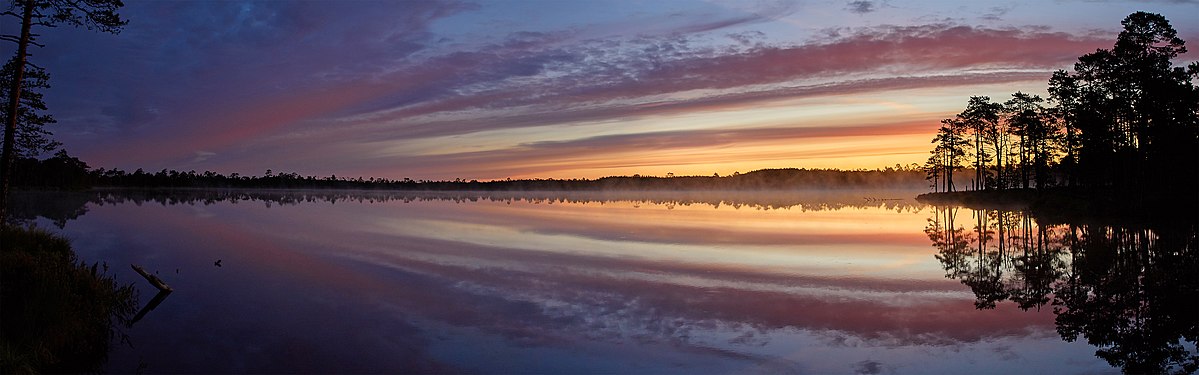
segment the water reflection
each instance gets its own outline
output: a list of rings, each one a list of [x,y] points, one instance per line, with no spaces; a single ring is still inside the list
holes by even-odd
[[[194,191],[182,194],[155,192],[97,192],[78,198],[54,198],[51,214],[24,213],[27,220],[59,222],[84,258],[116,264],[136,263],[159,271],[176,292],[130,330],[133,347],[114,352],[109,372],[130,372],[143,362],[149,372],[183,372],[780,373],[961,373],[984,365],[997,371],[1026,369],[1101,372],[1109,366],[1093,356],[1091,346],[1058,340],[1052,314],[1024,313],[1016,309],[973,310],[974,293],[945,277],[922,229],[932,211],[910,199],[878,201],[895,195],[865,192],[746,196],[629,195],[607,197],[567,193],[521,195]],[[131,271],[127,281],[145,283]]]
[[[148,303],[139,310],[133,318],[127,323],[127,327],[131,327],[146,316],[146,314],[153,310],[167,298],[172,292],[167,290],[160,290]]]
[[[916,191],[863,189],[855,190],[786,191],[582,191],[478,192],[465,191],[449,192],[324,190],[246,190],[224,189],[113,189],[81,192],[24,191],[14,193],[14,202],[10,208],[17,220],[29,221],[38,215],[52,220],[60,229],[68,221],[78,218],[87,212],[86,204],[101,205],[132,203],[136,205],[151,203],[166,205],[209,205],[220,202],[259,202],[269,207],[273,205],[293,205],[303,203],[343,203],[428,202],[433,201],[458,203],[488,201],[492,202],[548,204],[561,203],[583,204],[588,203],[601,204],[615,202],[661,205],[669,209],[679,206],[706,206],[717,209],[722,207],[762,209],[790,209],[813,211],[869,207],[908,211],[924,206],[909,197],[916,195]]]
[[[1030,215],[1011,211],[938,208],[925,229],[949,278],[958,280],[976,295],[975,306],[979,309],[995,309],[998,302],[1010,300],[1021,310],[1052,308],[1057,331],[1065,341],[1073,341],[1081,337],[1099,349],[1094,354],[1128,373],[1192,373],[1199,369],[1199,357],[1195,349],[1199,334],[1199,260],[1195,223],[1175,221],[1148,226],[1120,226],[1096,223],[1039,225]]]

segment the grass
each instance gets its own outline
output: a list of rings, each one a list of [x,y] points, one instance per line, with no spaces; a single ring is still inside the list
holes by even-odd
[[[106,359],[109,348],[117,332],[116,324],[124,324],[136,309],[136,292],[131,285],[119,285],[113,277],[107,275],[107,266],[88,265],[78,260],[67,239],[39,230],[4,226],[0,231],[0,357],[0,373],[25,373],[98,372]]]

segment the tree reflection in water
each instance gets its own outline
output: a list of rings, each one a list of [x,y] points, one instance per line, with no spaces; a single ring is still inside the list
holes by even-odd
[[[993,210],[963,210],[960,217],[958,208],[936,208],[925,230],[949,279],[959,280],[975,293],[977,309],[991,309],[1007,299],[1023,310],[1052,307],[1058,332],[1065,341],[1074,341],[1081,336],[1098,348],[1095,355],[1128,373],[1192,373],[1199,369],[1199,355],[1195,352],[1199,334],[1199,251],[1195,222],[1178,222],[1148,226],[1122,226],[1102,224],[1038,224],[1032,216],[1021,212]]]

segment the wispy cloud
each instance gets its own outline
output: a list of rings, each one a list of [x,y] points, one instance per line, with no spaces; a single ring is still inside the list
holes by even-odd
[[[950,25],[931,25],[915,27],[885,27],[846,31],[843,36],[809,44],[788,46],[706,46],[686,37],[668,36],[586,42],[562,47],[546,35],[522,34],[479,50],[402,60],[389,71],[376,75],[286,86],[286,92],[219,98],[192,108],[185,116],[196,124],[164,131],[195,134],[135,150],[115,150],[104,153],[106,159],[139,160],[172,159],[171,154],[200,149],[217,151],[267,136],[298,132],[323,133],[322,142],[340,139],[412,139],[615,118],[658,115],[725,106],[745,106],[767,100],[876,90],[950,86],[968,83],[1030,80],[1067,65],[1079,52],[1092,49],[1102,42],[1058,33],[978,28]],[[277,91],[267,82],[255,78],[243,87],[252,91]]]
[[[353,121],[391,129],[398,136],[431,136],[476,131],[485,126],[504,127],[505,119],[536,117],[522,126],[565,122],[564,113],[578,113],[581,119],[616,111],[632,115],[642,111],[734,102],[845,91],[927,86],[934,87],[954,83],[937,77],[948,76],[972,81],[1027,80],[1033,75],[1068,66],[1076,55],[1102,45],[1101,41],[1058,33],[1034,33],[944,25],[917,27],[888,27],[856,31],[848,36],[806,45],[720,50],[692,46],[688,40],[659,39],[652,41],[607,42],[547,51],[531,51],[499,61],[482,62],[496,54],[458,55],[437,60],[433,65],[456,71],[475,71],[478,66],[504,67],[510,65],[540,67],[540,72],[522,77],[512,73],[483,77],[444,73],[453,79],[482,78],[468,81],[439,81],[444,85],[472,87],[471,92],[432,97],[392,108],[352,116]],[[469,118],[438,122],[433,114],[479,111],[490,125],[473,125]],[[707,90],[706,94],[678,98],[674,94]],[[1024,73],[994,73],[998,71],[1020,71]],[[896,78],[894,71],[905,72]]]
[[[854,13],[862,14],[874,12],[876,9],[876,5],[873,1],[867,0],[854,0],[856,1],[851,1],[847,4],[846,9]]]
[[[794,26],[815,10],[814,5],[787,1],[754,6],[712,4],[707,8],[621,14],[601,22],[580,14],[509,24],[495,31],[471,23],[495,5],[438,0],[434,2],[302,2],[130,3],[127,14],[134,22],[120,37],[88,34],[48,34],[45,64],[55,73],[55,108],[70,147],[98,165],[158,168],[184,166],[258,170],[273,162],[275,169],[295,169],[311,156],[295,149],[338,151],[336,166],[370,164],[384,150],[344,150],[399,141],[434,141],[480,133],[568,127],[575,123],[617,122],[759,106],[773,101],[826,96],[1042,80],[1052,70],[1069,67],[1077,56],[1111,44],[1111,33],[1070,34],[1051,27],[999,28],[962,24],[979,18],[939,21],[815,29]],[[885,1],[838,2],[824,10],[862,21],[893,10]],[[513,138],[510,149],[543,150],[547,145],[535,146]],[[1007,8],[997,7],[986,14],[1008,18]],[[662,129],[625,129],[628,134],[656,133]],[[782,26],[803,36],[779,37]],[[450,169],[449,162],[429,160]]]
[[[983,14],[980,18],[985,20],[992,21],[998,21],[1002,20],[1004,16],[1014,9],[1015,6],[1009,5],[1007,6],[998,6],[990,8],[988,12]]]

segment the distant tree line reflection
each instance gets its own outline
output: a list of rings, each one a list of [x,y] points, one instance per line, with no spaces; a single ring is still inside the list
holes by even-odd
[[[948,277],[968,286],[976,296],[975,307],[990,310],[1006,299],[1022,310],[1052,308],[1058,332],[1065,341],[1073,341],[1081,337],[1098,348],[1095,355],[1128,373],[1193,373],[1199,369],[1199,355],[1195,351],[1199,336],[1199,264],[1195,222],[1176,222],[1135,226],[1092,223],[1039,224],[1035,218],[1021,212],[994,210],[960,210],[956,208],[936,208],[925,230]]]
[[[101,189],[75,192],[51,191],[32,191],[16,192],[10,210],[10,221],[27,222],[43,216],[59,227],[87,213],[89,205],[98,206],[119,204],[204,205],[226,202],[231,203],[254,202],[268,205],[293,205],[307,203],[320,203],[449,202],[459,203],[492,202],[539,204],[602,204],[619,202],[661,206],[671,209],[678,207],[705,206],[715,209],[728,208],[736,209],[818,211],[836,210],[848,208],[880,208],[902,212],[914,212],[926,207],[901,192],[882,190],[763,192],[743,191],[461,191],[432,192],[410,191],[315,189],[309,190],[255,189]]]

